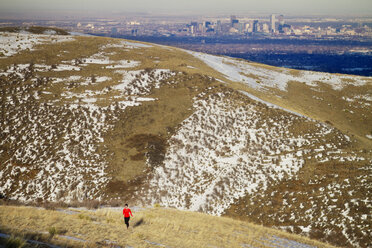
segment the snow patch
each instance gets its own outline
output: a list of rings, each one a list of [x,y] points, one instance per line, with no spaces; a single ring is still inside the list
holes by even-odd
[[[125,60],[120,60],[122,61],[117,61],[116,64],[112,65],[109,65],[104,68],[108,69],[122,69],[136,67],[140,65],[141,63],[139,61]]]
[[[327,73],[306,71],[299,71],[294,75],[290,70],[283,68],[275,70],[270,70],[260,66],[241,60],[225,57],[184,50],[187,52],[200,59],[208,65],[224,75],[230,80],[244,83],[255,89],[265,89],[266,87],[275,88],[285,91],[289,82],[293,81],[305,83],[310,86],[317,86],[319,82],[329,84],[334,90],[340,90],[347,85],[355,85],[359,86],[364,85],[370,81],[365,77],[355,76],[339,75]]]
[[[75,39],[71,36],[51,35],[44,35],[24,33],[16,33],[0,32],[0,54],[3,54],[3,56],[8,57],[16,54],[20,52],[25,50],[29,50],[33,51],[36,45],[49,43],[60,42],[72,41]]]
[[[298,155],[298,150],[282,144],[280,149],[286,151],[286,155],[275,154],[272,150],[277,139],[283,135],[284,130],[279,130],[284,120],[275,120],[280,123],[272,128],[256,125],[261,115],[257,108],[253,105],[236,108],[227,96],[219,95],[205,100],[201,99],[195,101],[194,106],[195,110],[194,114],[184,121],[178,131],[169,141],[169,147],[165,155],[164,165],[156,168],[148,191],[139,194],[152,196],[151,204],[158,202],[162,205],[195,211],[201,211],[220,216],[236,199],[266,188],[269,179],[278,180],[290,177],[296,173],[304,164],[302,153]],[[291,141],[303,145],[303,137],[291,137]]]

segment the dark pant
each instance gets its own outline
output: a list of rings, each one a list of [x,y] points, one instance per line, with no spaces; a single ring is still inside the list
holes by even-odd
[[[130,217],[124,217],[124,221],[128,229],[129,226],[129,223]]]

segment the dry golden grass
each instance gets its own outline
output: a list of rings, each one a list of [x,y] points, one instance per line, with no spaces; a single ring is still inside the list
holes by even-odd
[[[33,26],[29,27],[22,27],[24,28],[16,27],[2,27],[0,28],[0,32],[11,32],[18,33],[22,31],[26,31],[33,34],[44,34],[45,31],[55,31],[56,34],[61,35],[66,35],[70,34],[66,31],[65,30],[53,27],[44,27],[36,26]]]
[[[353,86],[347,86],[340,90],[334,90],[329,85],[323,84],[319,84],[318,90],[315,91],[308,86],[297,82],[291,82],[288,87],[288,91],[281,101],[281,105],[290,106],[301,113],[318,120],[329,123],[345,133],[346,133],[356,139],[360,147],[371,149],[372,147],[372,142],[364,136],[372,131],[371,126],[372,120],[371,107],[364,107],[358,102],[351,105],[341,98],[346,97],[354,98],[352,97],[356,95],[363,95],[367,93],[371,93],[371,84],[357,87]],[[353,111],[351,112],[345,112],[345,109]],[[317,100],[321,98],[322,100]]]
[[[224,217],[215,217],[200,213],[181,211],[172,209],[156,208],[142,210],[134,213],[134,217],[130,221],[131,227],[127,230],[124,225],[121,210],[102,209],[95,211],[74,210],[77,212],[69,215],[65,212],[32,208],[28,207],[0,206],[1,230],[12,233],[26,233],[31,231],[35,233],[48,233],[43,239],[50,238],[50,242],[60,244],[64,242],[73,247],[92,247],[109,246],[109,241],[121,246],[127,245],[135,247],[153,247],[155,243],[173,247],[240,247],[244,245],[258,247],[266,247],[273,244],[273,236],[319,247],[332,247],[332,246],[303,237],[264,227]],[[63,230],[63,235],[79,238],[87,242],[67,240],[56,232],[51,238],[49,230]]]

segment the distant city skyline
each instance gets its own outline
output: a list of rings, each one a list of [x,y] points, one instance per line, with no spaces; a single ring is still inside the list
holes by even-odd
[[[209,14],[223,14],[234,13],[238,14],[255,13],[281,13],[295,15],[366,15],[372,16],[372,0],[310,0],[283,0],[279,1],[275,0],[189,0],[185,1],[165,0],[139,0],[135,1],[129,0],[66,0],[62,1],[58,0],[1,0],[0,5],[0,13],[8,12],[21,13],[51,11],[56,13],[61,12],[99,12],[103,13],[134,12],[140,12],[158,14]]]

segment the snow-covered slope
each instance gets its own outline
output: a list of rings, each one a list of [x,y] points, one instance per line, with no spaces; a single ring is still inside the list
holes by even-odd
[[[157,168],[151,181],[152,189],[148,194],[152,196],[157,195],[160,199],[153,199],[154,202],[158,201],[163,205],[220,215],[237,199],[247,194],[251,195],[264,190],[271,181],[287,180],[295,175],[304,164],[306,156],[311,156],[311,149],[322,150],[324,146],[319,144],[331,133],[341,141],[350,139],[327,126],[281,111],[270,109],[270,113],[265,112],[262,105],[251,102],[247,105],[229,100],[233,95],[224,92],[209,96],[205,99],[197,99],[194,103],[195,113],[184,121],[181,128],[169,141],[169,146],[164,161],[164,166]],[[293,123],[302,121],[317,127],[317,132],[294,135],[289,131]],[[341,154],[336,144],[326,144],[328,153]],[[242,97],[241,101],[250,102]],[[321,160],[326,161],[328,157]]]
[[[0,193],[2,197],[26,201],[69,201],[100,200],[108,202],[117,200],[146,205],[156,204],[218,215],[227,215],[304,234],[340,245],[366,246],[371,223],[370,212],[372,208],[371,168],[372,160],[368,122],[371,118],[371,78],[328,74],[275,68],[235,59],[128,41],[89,37],[0,33],[0,47],[2,54],[0,61]],[[311,110],[311,116],[305,114],[307,109]],[[322,121],[324,112],[328,121]],[[302,96],[296,99],[293,92]],[[335,240],[335,235],[343,238]]]
[[[217,56],[196,52],[188,51],[189,53],[205,62],[205,63],[223,74],[230,80],[244,83],[253,88],[258,89],[263,89],[267,87],[279,89],[285,91],[289,82],[293,81],[302,82],[310,86],[316,86],[320,82],[328,84],[333,88],[337,90],[341,89],[346,85],[354,85],[359,86],[371,81],[364,77],[341,75],[339,75],[328,73],[305,71],[294,73],[290,70],[285,68],[278,68],[275,70],[266,68],[262,66],[253,65],[242,60],[233,59],[228,57]]]
[[[35,45],[44,44],[48,44],[52,43],[70,41],[75,39],[71,36],[60,36],[50,35],[44,34],[46,35],[41,35],[25,33],[1,33],[0,38],[0,54],[3,54],[3,56],[10,56],[18,53],[24,50],[33,50]]]
[[[106,172],[107,163],[105,159],[105,154],[98,153],[98,148],[104,141],[104,134],[113,127],[113,123],[117,118],[118,112],[122,112],[128,107],[138,106],[143,102],[156,100],[152,98],[138,97],[145,95],[153,87],[157,87],[154,82],[173,75],[167,70],[155,70],[147,73],[136,71],[147,80],[137,80],[124,74],[124,83],[116,85],[120,91],[134,91],[138,96],[120,98],[107,106],[100,106],[95,103],[100,100],[107,94],[108,90],[98,91],[87,90],[81,93],[75,93],[67,90],[61,93],[60,98],[53,101],[41,103],[42,97],[52,95],[48,90],[40,91],[40,85],[60,85],[69,84],[70,80],[40,80],[34,80],[26,85],[14,83],[21,82],[27,73],[32,73],[32,65],[28,67],[12,75],[12,81],[2,80],[3,95],[1,99],[2,117],[0,125],[1,132],[0,151],[2,158],[0,175],[1,179],[0,186],[1,193],[23,201],[33,201],[37,199],[52,201],[60,200],[65,201],[89,199],[102,199],[102,190],[107,184],[109,178]],[[98,77],[95,83],[101,83]],[[122,84],[126,85],[126,89],[122,87]],[[13,76],[21,74],[18,78]]]

